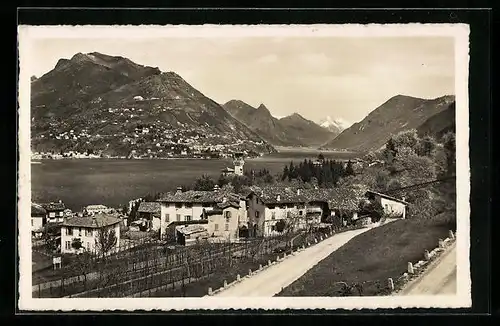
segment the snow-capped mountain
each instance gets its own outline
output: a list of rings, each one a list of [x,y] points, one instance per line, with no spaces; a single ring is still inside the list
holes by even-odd
[[[335,132],[339,133],[348,128],[351,126],[351,123],[341,118],[333,119],[329,116],[326,117],[319,122],[319,125],[333,132]]]

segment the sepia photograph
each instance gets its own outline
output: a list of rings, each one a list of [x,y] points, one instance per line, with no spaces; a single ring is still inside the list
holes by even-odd
[[[19,308],[30,310],[74,310],[305,309],[447,308],[471,307],[469,216],[470,210],[468,94],[469,26],[464,24],[421,24],[367,25],[345,25],[53,26],[19,26],[19,200],[18,204]]]

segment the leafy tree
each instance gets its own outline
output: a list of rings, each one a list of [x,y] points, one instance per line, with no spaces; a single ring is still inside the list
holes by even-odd
[[[386,144],[383,154],[384,159],[387,163],[391,163],[394,159],[396,157],[397,153],[396,145],[392,137],[391,137]]]
[[[117,238],[115,234],[115,232],[113,228],[107,228],[103,227],[99,229],[97,233],[97,237],[95,241],[95,245],[97,250],[100,254],[104,256],[108,253],[116,246],[117,242]]]
[[[216,184],[214,180],[209,176],[205,175],[202,175],[202,177],[197,179],[194,184],[193,188],[195,189],[193,190],[204,191],[209,191],[213,190],[213,189]]]
[[[456,148],[455,133],[451,132],[449,132],[442,136],[443,145],[446,157],[446,174],[450,176],[450,175],[454,175],[456,170]]]
[[[354,175],[355,174],[353,166],[353,163],[349,160],[346,167],[345,171],[345,175],[348,176]]]
[[[416,130],[417,129],[411,129],[409,130],[403,131],[397,134],[393,139],[394,145],[396,149],[396,150],[402,147],[407,147],[412,149],[416,151],[420,141],[420,139]]]
[[[431,157],[433,156],[437,146],[436,142],[433,137],[429,136],[424,136],[420,141],[417,151],[418,155],[424,156]]]
[[[323,154],[321,152],[318,156],[318,159],[319,161],[323,161],[325,158]]]
[[[275,226],[275,230],[280,233],[281,233],[285,230],[286,224],[284,220],[278,220],[280,221],[276,222]]]
[[[78,250],[82,248],[83,246],[80,238],[73,238],[71,245],[72,248],[76,250]]]

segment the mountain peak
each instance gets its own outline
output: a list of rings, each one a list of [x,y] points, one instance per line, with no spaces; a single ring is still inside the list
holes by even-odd
[[[266,106],[262,103],[257,107],[257,110],[264,110],[269,111]]]

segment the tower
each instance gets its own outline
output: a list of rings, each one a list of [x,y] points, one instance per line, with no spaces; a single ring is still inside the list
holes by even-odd
[[[243,171],[244,161],[243,153],[235,153],[233,156],[234,170],[234,174],[238,176],[242,176],[243,175]]]

